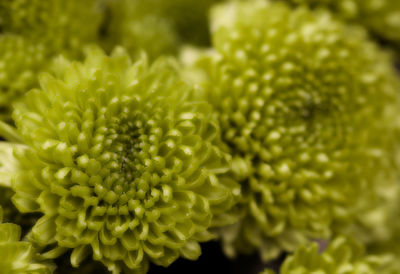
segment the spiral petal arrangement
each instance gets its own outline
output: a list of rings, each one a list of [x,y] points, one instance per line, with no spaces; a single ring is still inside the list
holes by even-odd
[[[18,129],[26,144],[26,148],[15,150],[18,168],[13,188],[16,193],[12,199],[20,212],[40,212],[44,216],[32,227],[31,239],[40,246],[55,247],[46,254],[56,256],[66,250],[72,249],[71,262],[75,267],[90,254],[116,274],[123,268],[129,273],[146,273],[150,262],[166,267],[181,256],[188,259],[195,259],[201,254],[199,243],[214,238],[209,229],[232,222],[231,216],[226,213],[234,201],[232,193],[238,192],[237,185],[229,180],[217,179],[229,169],[229,157],[219,149],[219,128],[208,103],[190,101],[192,91],[178,76],[173,62],[168,59],[160,59],[150,66],[144,56],[133,65],[123,48],[117,48],[109,58],[99,49],[91,48],[84,63],[70,62],[63,58],[59,59],[54,70],[55,78],[47,74],[40,76],[40,90],[33,90],[27,94],[24,102],[17,106],[13,116]]]
[[[350,22],[362,24],[373,34],[396,45],[400,45],[400,2],[396,0],[322,0],[290,0],[288,1],[297,4],[307,5],[313,8],[326,8],[332,11],[340,17]]]
[[[241,218],[240,222],[223,230],[226,254],[234,256],[238,251],[247,253],[259,249],[265,261],[275,257],[283,250],[292,251],[309,238],[328,237],[332,232],[332,224],[343,224],[355,218],[358,201],[368,196],[373,186],[380,184],[380,180],[395,180],[398,169],[394,158],[398,150],[397,132],[399,115],[399,80],[391,65],[389,56],[369,40],[362,29],[347,26],[333,19],[326,12],[313,12],[303,8],[293,11],[284,4],[265,1],[248,1],[221,5],[212,10],[213,50],[206,54],[200,54],[192,60],[197,76],[190,78],[197,80],[204,88],[204,96],[215,108],[221,127],[222,138],[233,158],[231,177],[242,185],[242,200],[234,210]]]
[[[32,244],[28,242],[20,241],[21,230],[19,226],[11,223],[1,223],[3,214],[2,208],[0,205],[0,273],[15,274],[51,274],[55,268],[50,262],[40,262],[39,258]]]
[[[286,258],[280,270],[280,274],[302,274],[315,273],[326,274],[335,273],[358,274],[392,273],[386,271],[387,267],[391,264],[393,257],[389,255],[373,256],[375,255],[367,255],[360,244],[351,239],[343,237],[338,237],[330,243],[327,249],[320,253],[318,243],[313,243],[301,247],[292,255]],[[265,274],[274,272],[266,270]]]

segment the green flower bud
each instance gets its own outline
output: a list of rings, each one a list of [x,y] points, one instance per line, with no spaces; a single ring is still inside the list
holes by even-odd
[[[20,241],[21,233],[21,228],[17,225],[10,223],[1,223],[3,214],[2,208],[0,205],[0,272],[10,274],[46,274],[53,273],[55,268],[53,264],[45,261],[41,261],[37,253],[32,244],[28,242]]]
[[[259,249],[265,261],[275,257],[283,250],[291,251],[310,238],[323,238],[331,236],[333,223],[341,225],[353,221],[357,214],[359,201],[369,196],[383,180],[395,180],[398,169],[394,159],[398,151],[399,92],[400,84],[388,55],[367,39],[362,29],[347,26],[335,20],[326,12],[312,12],[306,9],[291,10],[285,4],[261,1],[231,3],[219,6],[212,10],[213,49],[206,53],[184,52],[183,62],[195,64],[186,75],[204,87],[204,95],[213,106],[220,122],[222,138],[233,157],[231,178],[241,183],[242,200],[234,210],[242,218],[239,223],[226,228],[222,233],[226,253],[233,256],[238,251],[247,253]]]
[[[161,59],[150,66],[144,56],[133,65],[124,50],[117,48],[110,58],[97,49],[91,49],[84,63],[70,62],[62,58],[58,60],[55,70],[56,79],[46,73],[40,76],[40,90],[33,90],[27,94],[23,103],[17,106],[13,118],[27,147],[15,151],[18,162],[18,169],[13,187],[16,193],[12,200],[21,212],[39,212],[43,214],[32,229],[31,239],[39,245],[54,247],[49,256],[56,256],[68,249],[72,249],[71,262],[75,267],[89,255],[106,265],[110,271],[117,273],[122,269],[134,273],[146,273],[150,262],[166,267],[179,257],[195,260],[200,254],[200,243],[214,237],[210,229],[217,226],[225,225],[233,220],[226,212],[232,205],[236,185],[228,180],[219,180],[218,176],[229,169],[229,157],[219,149],[219,128],[209,105],[204,102],[194,102],[190,100],[192,90],[178,78],[174,63],[168,59]]]
[[[335,13],[341,18],[347,21],[364,25],[372,34],[377,36],[382,39],[400,45],[400,1],[396,0],[329,0],[288,0],[295,4],[305,4],[313,8],[327,8]]]
[[[312,243],[301,247],[292,255],[286,258],[280,270],[280,274],[300,274],[317,273],[322,274],[339,273],[358,274],[362,273],[366,274],[385,273],[391,273],[386,271],[386,266],[390,265],[393,258],[391,255],[384,255],[378,256],[365,254],[363,247],[360,244],[353,240],[342,237],[338,237],[332,241],[326,250],[321,253],[319,251],[319,247],[317,243]],[[272,271],[266,270],[263,274],[272,273]]]

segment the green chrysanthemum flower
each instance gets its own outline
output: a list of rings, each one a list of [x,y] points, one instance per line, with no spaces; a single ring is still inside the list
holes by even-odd
[[[319,0],[288,0],[295,4],[305,4],[313,8],[320,7],[328,8],[342,18],[351,22],[359,23],[363,25],[380,38],[394,43],[400,46],[400,1],[396,0]]]
[[[20,241],[21,233],[21,228],[17,225],[10,223],[2,223],[2,216],[3,212],[1,206],[0,207],[0,273],[9,274],[45,274],[52,273],[55,267],[51,263],[45,262],[41,262],[32,244],[28,242]]]
[[[282,3],[275,4],[265,1],[249,1],[241,3],[231,3],[214,8],[212,19],[214,49],[210,53],[197,56],[183,54],[185,62],[194,62],[194,71],[184,72],[204,87],[205,97],[212,103],[219,118],[223,140],[233,156],[232,177],[242,185],[242,200],[236,208],[238,214],[244,217],[239,223],[225,229],[223,235],[227,254],[234,255],[237,250],[248,253],[256,249],[260,250],[264,261],[273,258],[283,250],[291,251],[308,238],[329,237],[332,223],[343,223],[354,219],[357,202],[370,194],[373,185],[378,185],[380,180],[392,180],[397,173],[394,155],[399,151],[395,135],[399,119],[399,81],[387,55],[370,42],[362,30],[346,26],[334,20],[326,12],[314,13],[305,9],[291,10]]]
[[[45,74],[40,77],[41,90],[33,90],[27,94],[24,103],[17,107],[13,116],[19,131],[26,144],[26,148],[16,152],[19,165],[15,181],[13,202],[21,212],[40,212],[45,215],[33,226],[31,239],[40,245],[55,246],[48,256],[55,256],[68,249],[73,249],[70,262],[76,266],[90,253],[114,272],[119,272],[121,268],[134,273],[146,273],[149,261],[166,267],[180,256],[195,260],[200,254],[199,242],[214,238],[208,229],[231,222],[230,216],[225,213],[232,203],[232,192],[236,188],[235,184],[217,179],[217,175],[228,171],[227,156],[218,148],[219,129],[207,103],[189,101],[191,91],[177,76],[172,62],[166,59],[160,60],[149,67],[144,57],[133,65],[122,48],[118,48],[110,58],[93,48],[84,63],[70,63],[64,59],[59,60],[56,69],[57,79]]]
[[[280,270],[280,274],[307,274],[311,273],[326,274],[342,273],[343,274],[359,274],[392,273],[390,272],[386,272],[387,267],[393,259],[393,257],[389,255],[374,256],[365,254],[363,247],[358,243],[353,240],[342,237],[339,237],[332,241],[332,242],[326,250],[321,253],[319,251],[319,247],[317,243],[312,243],[306,246],[301,247],[292,255],[286,258]],[[274,271],[266,270],[262,274],[270,274]]]
[[[45,68],[47,63],[46,59],[46,52],[45,47],[41,44],[32,44],[23,37],[16,35],[0,35],[0,120],[9,120],[11,103],[18,99],[23,93],[37,85],[37,73]]]
[[[80,52],[82,45],[98,40],[99,29],[102,19],[101,7],[100,6],[103,0],[70,0],[66,1],[62,0],[2,0],[0,4],[0,25],[2,32],[20,35],[36,43],[39,41],[46,44],[48,52],[52,50],[56,52],[64,51],[75,52]]]

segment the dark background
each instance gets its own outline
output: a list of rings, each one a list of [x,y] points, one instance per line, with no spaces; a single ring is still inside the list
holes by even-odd
[[[225,257],[221,250],[220,244],[216,242],[209,242],[202,245],[202,254],[197,261],[191,261],[183,259],[179,259],[167,268],[159,267],[151,264],[150,270],[148,274],[175,274],[179,273],[200,274],[257,274],[263,270],[264,268],[257,255],[247,256],[240,256],[233,260],[231,260]]]
[[[192,261],[180,258],[173,263],[167,268],[162,267],[150,264],[150,271],[146,274],[259,274],[266,266],[277,271],[278,267],[282,261],[284,256],[266,265],[262,263],[257,254],[249,255],[241,255],[234,259],[228,259],[223,254],[219,243],[214,241],[215,242],[202,243],[202,254],[197,261]],[[99,263],[87,258],[86,262],[82,262],[78,269],[71,267],[69,260],[70,252],[68,252],[61,257],[55,260],[55,261],[58,266],[54,274],[108,274],[109,272]]]

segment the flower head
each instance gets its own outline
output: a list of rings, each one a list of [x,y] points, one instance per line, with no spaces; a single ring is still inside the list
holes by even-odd
[[[399,81],[387,55],[368,40],[362,29],[349,27],[333,19],[326,12],[312,12],[306,9],[292,10],[284,4],[274,4],[265,0],[224,4],[212,10],[213,49],[209,53],[196,56],[182,54],[194,64],[195,77],[190,76],[204,87],[204,95],[213,106],[219,118],[222,138],[233,157],[232,177],[242,185],[242,200],[235,209],[242,219],[239,223],[224,229],[225,251],[232,256],[238,251],[250,252],[258,248],[265,260],[275,257],[283,250],[291,251],[308,238],[328,237],[332,233],[331,226],[334,222],[345,223],[354,218],[357,201],[367,197],[372,185],[378,185],[380,180],[393,180],[398,170],[394,159],[398,149],[398,139],[395,134],[398,129],[399,105]]]
[[[16,193],[12,200],[21,212],[41,212],[44,216],[33,226],[31,239],[40,245],[54,246],[53,255],[72,248],[71,265],[77,265],[89,254],[116,273],[123,268],[140,273],[146,272],[150,261],[165,267],[181,256],[190,259],[196,259],[200,254],[199,242],[208,240],[214,237],[209,228],[231,222],[225,212],[232,204],[232,195],[235,185],[218,179],[217,175],[222,174],[228,170],[228,157],[218,148],[219,129],[207,103],[190,101],[191,89],[177,77],[173,62],[168,59],[159,60],[150,66],[144,56],[133,65],[124,50],[117,48],[110,58],[97,49],[91,49],[84,63],[70,62],[62,58],[58,62],[55,69],[56,78],[46,74],[40,77],[41,90],[33,90],[27,94],[24,102],[17,107],[13,115],[18,129],[26,144],[26,148],[17,150],[18,168],[13,187]]]

